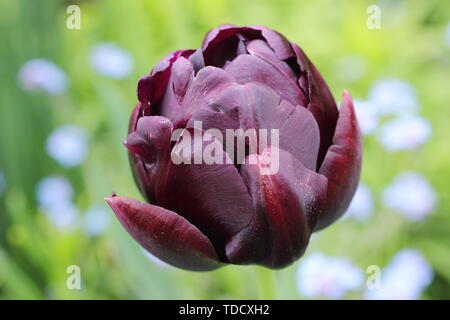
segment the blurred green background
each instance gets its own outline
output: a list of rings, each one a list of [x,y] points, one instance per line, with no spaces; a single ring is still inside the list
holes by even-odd
[[[233,1],[220,0],[108,1],[0,0],[0,299],[245,299],[270,298],[290,299],[311,298],[366,298],[366,268],[370,265],[387,266],[398,251],[409,247],[420,253],[431,268],[431,278],[415,296],[425,299],[450,298],[450,195],[448,188],[450,179],[449,114],[450,90],[450,1],[339,1],[331,0],[301,1],[297,0]],[[413,88],[419,115],[428,121],[431,134],[426,141],[407,150],[389,151],[379,140],[378,127],[395,116],[381,115],[375,132],[365,136],[362,181],[371,191],[373,207],[367,220],[345,219],[314,236],[304,258],[284,270],[273,272],[256,267],[229,266],[210,273],[195,273],[164,266],[147,257],[121,226],[102,200],[113,191],[142,200],[133,182],[123,142],[130,113],[137,101],[136,82],[167,53],[179,49],[199,47],[205,32],[223,23],[242,25],[261,24],[277,30],[302,47],[324,76],[337,100],[344,89],[348,89],[354,98],[366,101],[376,80],[390,78],[400,79]],[[427,215],[413,221],[384,204],[384,190],[399,173],[414,170],[427,180],[432,191],[428,198],[436,197]],[[330,294],[330,286],[336,285],[336,276],[313,280],[324,285],[311,294],[301,289],[299,270],[302,260],[317,252],[348,261],[365,276],[358,284],[338,295]],[[66,192],[72,206],[64,216],[71,222],[69,227],[45,204],[58,194],[39,193],[39,182],[48,176],[65,178],[73,189],[73,197],[64,184],[53,189],[55,193]],[[101,71],[102,55],[94,59],[92,50],[98,43],[112,43],[122,50],[116,59],[126,65],[113,76]],[[48,141],[54,129],[70,124],[83,131],[81,147],[58,146],[58,138]],[[37,58],[54,63],[53,77],[63,82],[47,89],[33,72],[39,73],[39,63],[30,69],[23,69],[26,62]],[[81,290],[71,290],[66,287],[67,267],[78,264],[81,271]],[[81,29],[68,30],[66,9],[73,3],[81,8]],[[366,11],[370,4],[377,4],[381,10],[381,29],[369,29],[366,24],[369,15]],[[69,163],[64,158],[64,149],[81,152],[79,164]],[[411,280],[421,275],[412,272]]]

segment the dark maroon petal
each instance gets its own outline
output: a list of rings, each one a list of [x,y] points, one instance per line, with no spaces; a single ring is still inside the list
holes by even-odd
[[[329,147],[331,146],[336,125],[338,117],[338,110],[334,99],[327,85],[318,71],[302,50],[297,45],[292,43],[292,47],[296,55],[298,63],[302,72],[306,72],[307,77],[300,77],[299,82],[299,86],[305,86],[306,81],[308,86],[307,91],[309,95],[309,101],[308,110],[311,111],[319,125],[321,138],[321,143],[318,160],[318,168],[319,168]]]
[[[281,99],[290,101],[293,105],[298,105],[303,103],[304,97],[303,93],[296,83],[295,83],[278,69],[271,64],[260,58],[249,54],[245,54],[239,56],[226,66],[225,69],[229,74],[235,78],[238,83],[243,84],[250,82],[258,82],[265,85],[279,93]]]
[[[218,250],[224,250],[224,242],[248,224],[253,213],[252,201],[238,171],[229,158],[227,154],[223,152],[221,144],[211,136],[206,136],[201,130],[185,129],[184,133],[177,142],[172,151],[172,160],[166,176],[166,180],[162,189],[163,193],[158,200],[159,205],[179,213],[200,229],[214,244]],[[204,150],[206,154],[207,147],[215,151],[215,155],[222,163],[209,164],[204,160],[197,164],[194,161]],[[201,149],[199,153],[195,148],[189,148],[183,155],[180,148],[187,143],[184,139],[186,133],[191,134],[192,142],[199,141]]]
[[[327,182],[326,178],[306,168],[288,152],[269,146],[261,156],[254,154],[247,158],[248,162],[241,167],[241,174],[252,196],[255,207],[257,211],[249,226],[234,236],[232,240],[227,244],[226,251],[229,262],[237,264],[257,263],[272,268],[280,268],[288,265],[298,259],[304,252],[310,238],[310,217],[320,213],[323,196],[325,195]],[[279,153],[279,171],[270,175],[265,175],[263,171],[267,164],[263,159],[267,155],[274,154],[277,149]],[[252,159],[256,164],[251,164]]]
[[[147,250],[158,258],[174,266],[185,269],[195,271],[206,271],[216,269],[224,265],[218,261],[217,254],[209,239],[185,219],[174,212],[163,208],[145,203],[126,197],[113,197],[105,199],[115,213],[120,222],[134,239]]]
[[[142,103],[144,108],[148,108],[149,104],[153,104],[157,103],[164,93],[168,83],[170,76],[171,67],[174,61],[180,57],[187,57],[191,55],[195,50],[180,50],[172,53],[164,57],[153,69],[150,75],[142,77],[138,83],[137,95],[138,93],[138,100]],[[148,110],[146,115],[149,115]]]
[[[146,116],[140,118],[137,123],[136,130],[130,133],[124,144],[129,149],[136,178],[140,182],[139,186],[141,191],[147,200],[153,203],[156,201],[160,186],[159,183],[164,179],[159,176],[164,176],[167,164],[170,158],[171,143],[170,143],[173,126],[169,119],[159,116]]]
[[[279,148],[284,150],[290,153],[308,169],[315,171],[320,141],[320,135],[318,126],[312,114],[305,108],[299,106],[295,106],[286,100],[280,101],[276,92],[268,88],[256,83],[247,83],[245,86],[252,105],[255,112],[255,121],[258,129],[278,129],[279,137]],[[269,130],[266,135],[271,136],[271,132]],[[269,138],[268,143],[273,144]]]
[[[329,149],[319,172],[328,178],[328,187],[326,204],[323,211],[318,220],[315,230],[319,230],[324,228],[339,218],[346,210],[351,201],[358,184],[360,176],[362,156],[361,136],[351,98],[347,91],[344,91],[343,98],[339,112],[339,117],[336,128],[336,132],[333,139],[333,144]]]
[[[269,45],[277,55],[278,59],[283,60],[287,59],[295,55],[292,49],[288,40],[278,32],[263,26],[256,25],[247,27],[249,28],[261,31],[262,35]]]

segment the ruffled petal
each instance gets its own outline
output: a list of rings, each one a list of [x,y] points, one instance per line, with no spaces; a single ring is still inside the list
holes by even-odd
[[[315,230],[319,230],[324,228],[339,218],[346,210],[356,190],[359,181],[361,169],[362,155],[361,136],[356,117],[351,97],[345,90],[339,112],[339,118],[337,123],[336,130],[333,140],[333,144],[328,151],[319,172],[328,178],[328,187],[326,204],[322,213],[318,219]]]
[[[115,213],[120,222],[134,239],[147,250],[158,258],[174,266],[184,269],[195,271],[207,271],[216,269],[224,265],[219,262],[217,254],[209,239],[184,218],[172,211],[125,197],[112,197],[105,199]]]

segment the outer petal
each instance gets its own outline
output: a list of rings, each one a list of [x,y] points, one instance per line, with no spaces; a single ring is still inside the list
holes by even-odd
[[[134,239],[146,249],[160,259],[174,266],[185,269],[195,271],[207,271],[222,267],[214,248],[208,238],[184,218],[173,212],[160,207],[141,202],[127,197],[112,197],[105,199],[115,213],[121,223]]]
[[[231,263],[240,264],[257,263],[272,268],[280,268],[288,265],[298,259],[303,253],[308,243],[311,231],[310,224],[310,216],[318,215],[321,209],[322,198],[325,194],[327,181],[325,177],[305,168],[302,164],[286,151],[279,150],[279,172],[270,175],[261,174],[268,163],[263,160],[266,155],[274,153],[277,149],[269,146],[261,156],[255,154],[248,156],[248,162],[241,167],[241,173],[252,195],[254,205],[257,211],[249,226],[234,236],[232,240],[227,244],[226,253]],[[257,163],[251,165],[251,160]]]
[[[316,119],[320,128],[321,142],[318,160],[318,169],[322,162],[328,149],[331,145],[338,117],[338,110],[334,99],[326,83],[318,71],[302,50],[297,45],[292,43],[292,47],[296,55],[297,61],[300,67],[301,73],[306,73],[307,77],[301,76],[299,80],[299,85],[303,87],[307,86],[306,90],[309,96],[309,101],[308,110],[310,110]]]
[[[327,196],[324,209],[322,213],[318,218],[315,230],[319,230],[324,228],[339,218],[346,210],[356,190],[360,176],[361,169],[362,155],[361,136],[356,117],[351,97],[347,91],[344,91],[343,98],[339,112],[339,117],[332,145],[329,149],[319,172],[328,178],[328,187]]]

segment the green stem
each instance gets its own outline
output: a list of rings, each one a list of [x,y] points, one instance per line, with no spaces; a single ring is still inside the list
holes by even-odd
[[[269,269],[262,267],[256,267],[258,286],[258,295],[259,299],[269,300],[273,300],[277,298],[276,287],[276,283],[275,272]]]

